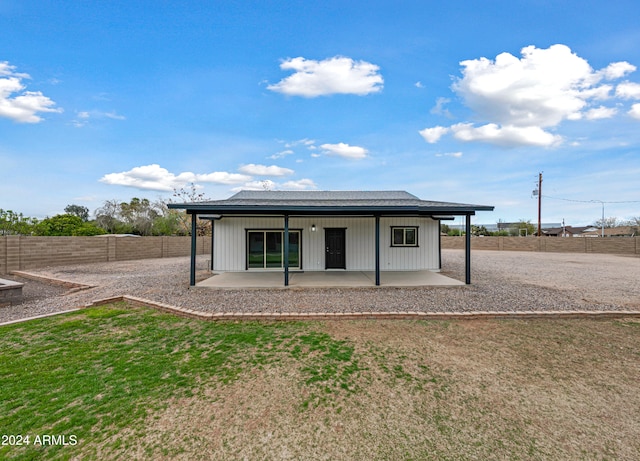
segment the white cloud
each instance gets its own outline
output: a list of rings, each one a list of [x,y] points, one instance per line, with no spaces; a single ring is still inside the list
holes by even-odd
[[[362,159],[367,156],[368,152],[365,148],[357,146],[352,146],[348,144],[344,143],[339,143],[337,144],[323,144],[319,147],[324,150],[323,151],[324,154],[332,156],[338,156],[346,158],[357,159]]]
[[[256,164],[249,164],[241,166],[238,171],[249,175],[262,176],[275,176],[277,177],[289,175],[294,173],[294,170],[287,168],[281,167],[274,165],[268,166]]]
[[[508,53],[499,54],[494,61],[483,58],[461,62],[463,77],[455,82],[453,86],[454,91],[463,97],[466,105],[488,120],[504,124],[519,126],[554,126],[580,112],[587,104],[582,94],[584,90],[592,89],[594,83],[599,80],[586,60],[571,52],[569,48],[563,45],[554,45],[547,49],[540,49],[530,46],[523,48],[521,60]]]
[[[279,142],[283,143],[286,148],[291,148],[296,147],[300,145],[307,146],[309,147],[314,145],[316,141],[308,138],[304,138],[299,140],[291,141],[281,141]]]
[[[286,157],[286,156],[294,154],[294,151],[290,149],[286,149],[286,150],[278,152],[268,157],[269,158],[274,160]]]
[[[456,139],[467,142],[476,141],[485,142],[506,147],[518,145],[526,145],[546,147],[556,145],[562,142],[562,138],[558,135],[554,135],[538,127],[532,126],[527,127],[505,126],[499,126],[493,123],[477,127],[469,123],[461,123],[452,126],[451,129]]]
[[[20,79],[31,79],[30,75],[26,73],[19,73],[15,72],[15,66],[11,65],[6,61],[2,61],[4,62],[0,62],[0,77],[14,77]]]
[[[500,54],[493,60],[483,58],[461,61],[462,77],[457,79],[451,89],[462,98],[465,105],[474,111],[474,118],[481,120],[485,124],[477,127],[470,123],[460,123],[449,128],[459,140],[487,142],[508,147],[522,145],[552,146],[561,143],[562,137],[547,130],[567,120],[610,118],[617,113],[616,109],[593,105],[594,101],[609,99],[614,86],[605,82],[621,78],[636,70],[635,66],[627,62],[615,62],[596,72],[585,59],[572,52],[569,47],[559,44],[545,49],[528,46],[522,49],[520,59],[506,52]],[[444,127],[435,127],[419,131],[427,142],[434,143],[446,132]],[[615,95],[622,98],[637,94],[635,84],[619,84]]]
[[[280,188],[282,190],[300,190],[317,189],[317,186],[313,180],[307,178],[293,181],[288,181],[282,184]]]
[[[624,62],[617,62],[609,64],[607,67],[597,72],[596,74],[604,79],[609,80],[613,80],[621,78],[628,74],[634,72],[637,67],[627,62],[623,61]]]
[[[447,98],[442,97],[438,97],[436,101],[436,105],[430,110],[430,113],[438,115],[443,115],[449,118],[453,117],[447,108],[443,107],[447,104],[451,102],[451,100]]]
[[[253,181],[245,182],[243,185],[235,187],[230,190],[233,192],[238,192],[242,190],[276,190],[276,183],[270,180],[263,180],[259,181],[257,180]]]
[[[432,144],[438,142],[441,137],[449,132],[450,130],[449,128],[440,126],[430,128],[426,128],[418,132],[427,142]]]
[[[603,106],[602,106],[588,110],[585,114],[586,119],[591,120],[596,120],[600,119],[611,118],[618,112],[617,109]]]
[[[106,112],[102,114],[104,117],[116,120],[126,120],[126,117],[122,115],[118,114],[114,111],[110,112]]]
[[[224,172],[212,172],[214,173],[202,174],[182,173],[177,177],[180,178],[184,175],[192,175],[193,179],[189,179],[189,180],[185,182],[209,182],[211,183],[228,185],[241,183],[241,182],[249,180],[251,177],[247,175],[234,173]],[[192,176],[185,176],[189,178]]]
[[[628,113],[630,116],[639,120],[640,120],[640,103],[637,103],[632,105],[631,109]]]
[[[365,95],[381,91],[383,86],[383,78],[378,72],[379,66],[363,61],[356,61],[347,57],[337,56],[320,61],[306,59],[302,57],[292,58],[283,61],[279,67],[283,70],[292,70],[296,72],[275,84],[267,86],[269,90],[293,96],[314,97],[333,94],[346,94]]]
[[[90,111],[84,111],[78,112],[77,116],[72,122],[74,126],[79,128],[85,126],[89,123],[91,119],[102,119],[106,118],[114,120],[126,120],[125,116],[118,114],[115,111],[107,112],[96,110]]]
[[[313,180],[305,178],[306,179],[288,181],[282,184],[269,180],[256,180],[247,182],[240,186],[231,189],[234,193],[243,190],[302,190],[317,189],[317,186]]]
[[[626,99],[640,99],[640,84],[632,82],[624,82],[619,84],[616,88],[616,96]]]
[[[150,190],[169,191],[183,186],[189,183],[206,182],[221,184],[236,184],[249,181],[252,177],[241,174],[236,174],[225,172],[216,172],[205,174],[198,174],[190,172],[184,172],[176,175],[161,167],[157,164],[135,167],[125,172],[105,174],[99,181],[111,185],[118,185]]]
[[[23,85],[22,80],[31,78],[28,74],[15,72],[15,67],[6,62],[0,62],[0,117],[5,117],[20,123],[40,123],[43,119],[37,114],[42,112],[57,113],[62,112],[61,108],[54,108],[55,102],[38,91],[25,91],[26,87]],[[12,97],[16,92],[18,95]]]
[[[464,155],[463,154],[462,152],[452,152],[450,153],[439,153],[434,155],[437,157],[447,157],[460,158]]]

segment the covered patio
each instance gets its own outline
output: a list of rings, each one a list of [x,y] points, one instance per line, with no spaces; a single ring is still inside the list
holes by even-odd
[[[294,272],[289,274],[289,288],[322,288],[335,287],[349,288],[382,286],[383,287],[420,287],[465,286],[464,282],[443,275],[432,271],[424,270],[422,271],[384,271],[380,273],[380,282],[376,285],[376,275],[374,271],[354,271]],[[218,288],[222,289],[247,288],[286,288],[282,282],[282,272],[224,272],[216,273],[211,277],[196,284],[197,288]]]
[[[470,255],[471,217],[478,211],[493,211],[493,206],[427,201],[403,191],[242,191],[226,200],[173,204],[169,208],[185,210],[191,217],[191,252],[190,285],[195,287],[196,223],[198,217],[211,220],[211,270],[226,273],[211,277],[210,284],[236,283],[238,287],[275,286],[417,286],[438,285],[429,281],[441,267],[439,222],[458,216],[465,216],[465,284],[471,284]]]

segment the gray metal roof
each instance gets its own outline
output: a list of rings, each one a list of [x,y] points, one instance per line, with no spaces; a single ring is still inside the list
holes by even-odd
[[[282,200],[380,200],[406,199],[420,200],[416,196],[405,191],[268,191],[242,190],[231,197],[227,200],[259,200],[263,199]]]
[[[208,201],[177,204],[170,204],[169,208],[185,209],[190,213],[243,214],[250,213],[273,214],[358,214],[362,215],[381,214],[418,214],[422,215],[449,214],[473,214],[477,211],[493,211],[493,206],[476,205],[447,202],[425,201],[405,191],[253,191],[243,190],[225,200]]]

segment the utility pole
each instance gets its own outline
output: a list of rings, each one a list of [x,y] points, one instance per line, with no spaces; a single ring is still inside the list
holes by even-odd
[[[537,234],[539,238],[541,235],[541,208],[542,186],[542,172],[539,173],[538,190],[538,225]]]

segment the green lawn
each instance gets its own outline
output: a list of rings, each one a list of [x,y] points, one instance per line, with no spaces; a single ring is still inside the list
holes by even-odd
[[[640,459],[640,399],[637,388],[640,377],[640,323],[634,319],[611,321],[488,321],[426,322],[422,321],[246,322],[207,322],[180,318],[149,309],[117,304],[0,328],[0,432],[6,444],[0,446],[0,459],[435,459]]]
[[[338,390],[349,391],[350,375],[359,369],[352,356],[353,348],[322,333],[314,332],[302,323],[208,323],[184,319],[151,310],[115,305],[84,310],[80,313],[0,328],[0,427],[5,435],[30,436],[29,445],[0,445],[0,459],[37,459],[45,455],[47,459],[65,459],[79,453],[86,457],[97,456],[91,445],[108,439],[126,428],[144,432],[143,419],[151,412],[160,410],[170,398],[190,396],[201,391],[204,385],[215,382],[223,385],[234,381],[245,371],[277,362],[288,357],[305,361],[304,376],[306,384],[322,383],[322,393],[328,395]],[[44,446],[35,437],[50,434],[75,439],[76,445]],[[116,448],[123,442],[116,437],[112,446]]]

